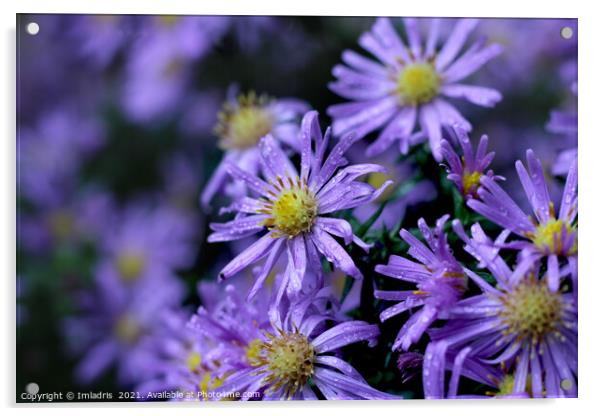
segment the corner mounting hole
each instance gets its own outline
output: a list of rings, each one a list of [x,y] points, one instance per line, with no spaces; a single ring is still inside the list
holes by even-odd
[[[567,26],[566,26],[562,28],[560,32],[562,38],[567,40],[572,38],[573,36],[573,30],[571,27]]]
[[[27,24],[26,28],[26,32],[31,35],[34,36],[38,34],[40,30],[40,29],[39,25],[35,22],[31,22]]]

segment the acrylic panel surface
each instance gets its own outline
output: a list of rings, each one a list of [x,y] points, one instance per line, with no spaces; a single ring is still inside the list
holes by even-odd
[[[79,401],[351,400],[577,397],[577,21],[573,19],[492,19],[329,17],[84,15],[17,15],[17,402]]]

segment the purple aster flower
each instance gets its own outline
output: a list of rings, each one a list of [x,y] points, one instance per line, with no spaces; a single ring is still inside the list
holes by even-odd
[[[559,258],[565,258],[568,262],[575,286],[577,277],[577,160],[574,161],[568,174],[558,216],[550,196],[541,164],[533,152],[530,148],[526,153],[529,172],[520,160],[516,162],[516,168],[524,190],[530,202],[534,216],[527,215],[491,177],[481,176],[481,185],[478,191],[479,200],[473,199],[468,201],[468,206],[495,223],[524,238],[524,240],[507,243],[506,247],[521,250],[521,262],[516,272],[519,276],[534,261],[547,256],[548,282],[552,291],[558,291],[560,280]]]
[[[477,399],[489,397],[494,398],[528,398],[529,396],[526,392],[520,393],[513,393],[514,383],[514,376],[510,374],[505,374],[495,366],[485,363],[477,357],[471,356],[472,348],[467,346],[459,351],[449,350],[447,341],[432,342],[428,345],[425,352],[425,358],[423,364],[423,384],[425,399]],[[458,395],[460,379],[463,376],[493,388],[493,391],[487,391],[486,396],[476,395]],[[452,370],[447,391],[445,387],[445,376],[446,370]]]
[[[77,350],[86,352],[77,370],[77,375],[83,382],[91,382],[116,361],[120,384],[138,383],[152,377],[161,357],[158,350],[158,344],[161,339],[159,322],[167,311],[178,307],[184,294],[183,287],[174,273],[175,269],[188,266],[194,253],[192,243],[194,224],[179,212],[161,208],[150,209],[145,206],[135,205],[125,209],[122,215],[112,221],[113,227],[105,231],[100,249],[102,258],[96,268],[93,288],[83,293],[79,300],[82,311],[80,316],[70,319],[66,326],[69,336],[75,344],[79,344]]]
[[[97,267],[97,278],[111,286],[121,286],[132,287],[137,289],[151,281],[170,280],[174,278],[172,271],[189,266],[194,259],[194,234],[195,224],[192,218],[177,210],[164,207],[150,208],[137,204],[125,209],[121,216],[103,237],[101,252],[104,258]]]
[[[374,62],[352,51],[344,51],[342,59],[348,66],[338,65],[334,67],[333,74],[338,80],[329,86],[332,91],[353,102],[331,106],[327,113],[334,118],[333,131],[336,137],[353,131],[360,137],[382,128],[375,142],[368,147],[367,155],[372,156],[383,152],[398,140],[401,153],[407,153],[409,146],[416,142],[415,125],[419,125],[422,135],[428,138],[434,158],[441,160],[441,126],[457,124],[469,131],[472,126],[446,98],[462,98],[480,106],[491,107],[501,99],[501,94],[494,89],[459,83],[501,52],[501,46],[494,44],[486,46],[482,39],[471,45],[463,54],[459,55],[467,39],[478,23],[476,19],[460,19],[439,51],[438,47],[440,19],[432,19],[425,45],[421,42],[417,19],[409,18],[404,19],[409,45],[405,45],[387,18],[379,18],[368,33],[364,33],[359,40],[360,45],[375,56],[380,62]]]
[[[50,203],[40,207],[34,212],[20,212],[18,222],[18,241],[26,249],[39,254],[51,248],[58,246],[72,246],[85,242],[95,243],[101,234],[105,225],[112,222],[114,213],[113,201],[110,195],[103,191],[96,189],[82,189],[75,195],[67,197],[62,201]]]
[[[70,34],[74,45],[83,59],[97,69],[104,69],[111,64],[118,53],[133,37],[134,31],[134,24],[137,19],[129,16],[102,14],[96,15],[76,15],[68,22],[70,26]]]
[[[225,151],[224,157],[205,187],[201,196],[201,202],[204,206],[208,205],[215,194],[226,184],[228,176],[227,166],[233,164],[242,170],[254,176],[258,174],[261,166],[261,156],[258,144],[261,138],[269,134],[275,140],[298,152],[302,149],[299,140],[299,121],[302,114],[309,110],[308,105],[300,100],[292,99],[271,99],[266,96],[258,96],[253,92],[236,98],[234,88],[229,91],[229,97],[219,115],[219,119],[214,131],[219,137],[218,145]],[[229,187],[226,191],[231,197],[238,197],[246,195],[247,189],[243,182],[238,181]]]
[[[60,105],[39,118],[34,126],[19,126],[17,159],[18,163],[18,177],[19,193],[36,204],[42,206],[55,205],[64,201],[65,197],[76,187],[77,174],[84,161],[100,148],[104,142],[104,129],[101,123],[96,118],[80,112],[71,105]]]
[[[241,392],[262,394],[262,400],[281,400],[285,399],[306,400],[318,400],[314,387],[327,399],[400,399],[398,397],[383,393],[369,386],[363,378],[353,367],[333,353],[342,347],[356,342],[367,341],[373,346],[379,333],[378,327],[361,321],[351,321],[340,323],[329,329],[325,329],[325,322],[333,319],[327,314],[316,313],[311,298],[291,306],[284,319],[279,322],[275,322],[270,330],[259,333],[258,338],[251,342],[247,351],[248,366],[228,376],[223,385],[215,390],[218,394],[228,397]]]
[[[251,368],[259,352],[259,342],[271,328],[268,319],[269,315],[279,323],[281,314],[270,315],[268,311],[269,297],[266,292],[249,302],[240,296],[240,292],[246,289],[228,284],[224,290],[215,283],[200,283],[199,294],[203,304],[185,327],[180,315],[168,314],[163,339],[163,364],[159,369],[157,377],[144,383],[140,388],[145,391],[179,390],[183,392],[185,400],[209,400],[220,399],[224,396],[217,395],[215,389],[221,386],[238,372]],[[295,311],[327,312],[322,304],[330,300],[329,289],[317,289],[295,306]],[[287,310],[288,305],[281,303],[282,311]],[[275,286],[279,285],[282,279],[276,278]],[[276,290],[271,296],[275,296]]]
[[[434,341],[444,341],[447,347],[457,350],[469,347],[471,356],[478,357],[483,363],[502,366],[512,370],[512,394],[520,394],[528,392],[527,382],[530,381],[530,393],[535,397],[575,397],[577,393],[576,377],[577,371],[577,311],[573,294],[552,290],[547,282],[549,270],[540,278],[540,268],[539,263],[519,274],[512,270],[499,255],[492,256],[490,247],[468,238],[464,233],[459,222],[455,220],[454,228],[465,241],[478,260],[483,262],[495,280],[495,287],[473,272],[467,271],[468,275],[483,293],[460,301],[450,310],[448,323],[442,328],[431,330],[429,334]]]
[[[401,290],[391,291],[375,290],[374,295],[377,299],[399,301],[397,304],[384,310],[380,315],[380,320],[384,321],[413,308],[421,309],[412,315],[401,328],[392,347],[393,351],[400,348],[407,351],[410,346],[418,341],[429,327],[435,320],[447,317],[449,309],[456,304],[466,289],[466,277],[462,267],[454,257],[447,242],[447,235],[442,231],[449,216],[445,215],[438,220],[435,229],[431,230],[423,219],[419,220],[418,225],[428,247],[406,230],[402,228],[400,235],[410,246],[408,253],[418,261],[418,263],[392,254],[387,265],[377,265],[375,270],[379,273],[404,281],[416,284],[417,290]]]
[[[554,76],[560,62],[567,54],[576,57],[577,49],[577,19],[504,19],[496,18],[494,19],[484,19],[481,28],[488,36],[490,40],[503,45],[505,53],[496,60],[496,65],[487,66],[484,70],[479,73],[479,81],[486,81],[494,83],[503,94],[515,92],[524,93],[533,83],[541,80],[542,76],[549,75]],[[569,40],[561,37],[561,29],[567,26],[573,28],[574,36]]]
[[[158,347],[161,340],[160,321],[165,312],[176,307],[182,299],[183,288],[176,279],[165,279],[161,281],[149,279],[145,284],[140,284],[136,290],[132,291],[129,285],[110,285],[101,280],[97,281],[92,291],[85,292],[79,297],[80,315],[67,320],[65,324],[66,335],[73,351],[83,355],[76,369],[76,376],[82,383],[89,383],[96,379],[110,367],[116,365],[119,384],[132,386],[153,377],[157,367],[161,365],[161,357]]]
[[[140,29],[141,34],[132,46],[126,68],[124,84],[122,91],[122,104],[125,112],[133,120],[139,122],[162,121],[176,113],[188,91],[193,73],[193,64],[210,52],[212,47],[224,34],[228,27],[227,18],[218,16],[149,16]]]
[[[260,159],[267,182],[244,171],[233,163],[228,163],[226,168],[233,178],[242,180],[259,198],[246,197],[242,198],[223,211],[238,212],[237,218],[224,224],[210,224],[214,232],[207,241],[216,242],[237,240],[264,231],[268,232],[226,265],[220,273],[220,279],[227,279],[253,263],[267,257],[265,264],[256,277],[256,284],[249,294],[250,298],[263,283],[283,251],[288,256],[287,291],[294,293],[301,289],[306,270],[322,275],[319,252],[338,269],[355,278],[362,278],[361,273],[349,255],[332,236],[341,237],[346,244],[354,243],[367,250],[368,246],[353,234],[350,224],[342,219],[324,216],[334,212],[355,207],[376,200],[391,182],[385,182],[378,190],[366,183],[355,180],[360,176],[376,172],[385,172],[382,167],[372,164],[358,164],[339,169],[347,164],[344,154],[357,139],[350,135],[340,140],[324,160],[330,137],[330,130],[323,137],[319,126],[317,112],[308,112],[303,119],[301,130],[301,173],[298,172],[270,134],[259,142]]]
[[[492,180],[503,180],[503,177],[495,175],[492,170],[485,171],[495,156],[495,152],[491,152],[487,153],[488,135],[483,135],[480,140],[475,154],[466,131],[458,127],[454,127],[454,131],[464,154],[460,158],[450,143],[446,140],[442,141],[441,149],[443,157],[447,163],[449,173],[447,178],[454,183],[463,196],[468,199],[478,197],[477,192],[480,184],[480,180],[483,175],[489,176]]]
[[[166,312],[162,325],[162,340],[160,344],[161,365],[156,367],[157,373],[153,379],[145,380],[138,388],[142,391],[180,391],[184,393],[184,400],[209,400],[209,392],[223,384],[228,375],[239,369],[248,367],[247,349],[260,332],[269,329],[266,298],[259,298],[252,302],[247,302],[239,296],[240,289],[228,284],[223,291],[216,283],[200,283],[199,294],[203,304],[189,320],[183,313]]]

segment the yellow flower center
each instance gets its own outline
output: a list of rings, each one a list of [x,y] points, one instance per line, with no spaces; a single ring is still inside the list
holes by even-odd
[[[142,334],[142,329],[137,320],[131,316],[126,314],[119,318],[115,324],[114,329],[115,334],[118,340],[126,344],[132,344],[136,343],[139,338]]]
[[[206,400],[208,399],[208,391],[211,389],[215,389],[223,385],[226,377],[221,378],[219,377],[213,377],[210,372],[206,372],[201,379],[198,384],[200,391],[203,392],[203,399]]]
[[[507,326],[506,332],[517,335],[519,339],[530,339],[537,341],[547,334],[557,331],[561,323],[563,308],[561,294],[549,291],[546,280],[538,280],[534,278],[529,278],[517,286],[503,298],[503,308],[499,315]]]
[[[116,262],[116,266],[120,276],[124,281],[128,282],[132,282],[138,279],[141,275],[144,270],[145,266],[145,260],[143,256],[139,254],[133,253],[123,253],[117,257]]]
[[[188,355],[186,361],[186,365],[188,369],[192,372],[196,371],[201,364],[202,360],[202,359],[201,355],[197,352],[195,351],[191,351]]]
[[[577,240],[575,237],[575,241],[571,247],[564,247],[562,244],[562,239],[563,229],[567,237],[574,235],[577,231],[575,227],[565,221],[558,219],[550,219],[545,223],[538,225],[532,239],[534,243],[538,248],[547,253],[554,253],[560,255],[571,255],[577,253]]]
[[[271,215],[263,224],[270,229],[275,229],[281,233],[291,238],[301,233],[310,231],[318,214],[318,205],[314,193],[298,178],[294,180],[287,178],[289,187],[285,187],[285,183],[280,177],[275,185],[280,192],[275,201],[263,200],[264,208],[258,212]]]
[[[515,378],[513,374],[506,374],[498,384],[498,392],[487,392],[488,395],[493,396],[505,396],[509,395],[513,393],[514,385]],[[531,377],[528,375],[525,390],[531,396]]]
[[[250,365],[255,366],[261,365],[260,362],[260,358],[262,351],[263,346],[263,342],[259,339],[255,339],[249,343],[246,349],[246,355],[247,361]]]
[[[50,214],[48,220],[50,232],[55,239],[61,240],[65,240],[69,238],[73,233],[75,228],[75,221],[73,215],[69,211],[65,210],[58,210]]]
[[[397,92],[406,104],[417,105],[428,103],[438,94],[441,82],[441,80],[434,66],[430,63],[415,63],[405,66],[401,71],[397,80]]]
[[[175,25],[179,20],[181,16],[175,15],[159,15],[158,18],[159,24],[165,27],[171,27]]]
[[[468,172],[464,171],[462,179],[463,191],[464,195],[476,194],[476,190],[477,190],[480,184],[480,180],[482,173],[477,171],[473,172]]]
[[[257,357],[254,357],[254,366],[268,366],[262,371],[266,373],[265,383],[271,385],[271,389],[275,391],[284,386],[286,393],[290,398],[297,391],[303,388],[313,373],[314,369],[315,352],[313,347],[306,336],[296,331],[292,333],[288,333],[280,330],[277,336],[267,333],[269,340],[259,343],[261,350]]]
[[[376,189],[380,188],[387,180],[394,180],[393,176],[383,173],[379,172],[375,172],[368,175],[367,182]],[[377,202],[381,203],[389,199],[392,194],[393,194],[395,190],[395,186],[390,186],[378,197]]]
[[[273,118],[265,106],[268,100],[266,97],[257,97],[253,92],[248,95],[240,97],[238,107],[234,108],[228,104],[225,104],[223,109],[218,116],[219,120],[215,129],[216,134],[220,137],[219,146],[223,149],[247,149],[256,145],[260,139],[269,133],[272,129],[274,123]]]

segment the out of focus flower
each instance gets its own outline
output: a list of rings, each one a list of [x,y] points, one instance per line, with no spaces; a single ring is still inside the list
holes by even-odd
[[[233,178],[243,180],[252,191],[259,194],[259,198],[243,197],[223,211],[239,213],[235,219],[224,224],[211,224],[214,233],[209,236],[208,242],[234,241],[267,230],[267,233],[226,265],[220,273],[220,279],[226,279],[266,256],[266,262],[256,277],[256,284],[249,294],[250,298],[262,284],[283,252],[288,256],[287,290],[292,293],[300,291],[307,270],[318,275],[322,274],[319,252],[338,269],[355,278],[362,278],[361,273],[349,255],[332,236],[341,237],[347,245],[354,242],[367,251],[367,246],[353,234],[350,224],[342,219],[324,216],[337,211],[353,208],[372,201],[379,197],[391,182],[387,180],[378,190],[366,183],[355,180],[360,176],[376,172],[385,172],[381,166],[370,164],[352,165],[338,170],[347,164],[344,154],[357,139],[351,136],[342,138],[324,161],[330,136],[329,130],[322,136],[316,112],[309,112],[304,117],[301,130],[301,169],[299,173],[271,135],[264,137],[258,145],[267,182],[243,170],[231,162],[226,165],[228,172]]]
[[[37,254],[56,246],[65,245],[75,245],[86,242],[93,243],[97,241],[104,231],[104,227],[114,219],[114,202],[109,194],[99,189],[84,189],[60,202],[50,204],[39,207],[35,212],[20,212],[18,223],[18,235],[19,243],[28,250]]]
[[[557,291],[560,283],[559,258],[567,259],[573,280],[576,286],[577,272],[577,227],[576,223],[577,211],[577,160],[574,161],[568,175],[558,214],[550,198],[542,166],[531,149],[526,152],[529,173],[520,160],[516,162],[516,168],[525,192],[531,205],[534,217],[526,214],[491,177],[481,176],[481,185],[478,191],[479,200],[473,199],[468,201],[468,206],[495,223],[524,238],[524,240],[507,243],[507,247],[521,250],[521,262],[515,274],[524,274],[533,262],[543,257],[547,257],[547,280],[552,291]]]
[[[387,18],[379,18],[368,33],[363,34],[359,41],[360,45],[374,55],[380,62],[375,62],[350,51],[343,52],[343,61],[350,66],[336,65],[332,71],[337,80],[329,86],[332,91],[353,102],[331,106],[327,113],[334,118],[333,131],[337,137],[354,131],[361,138],[373,131],[382,129],[377,138],[367,149],[367,155],[372,156],[383,152],[398,140],[401,153],[406,153],[411,145],[417,141],[415,126],[419,125],[421,132],[417,135],[427,137],[434,157],[441,161],[441,126],[458,124],[467,131],[472,126],[446,98],[461,98],[480,106],[493,107],[502,97],[495,89],[459,83],[501,52],[501,47],[496,44],[485,46],[484,41],[480,40],[470,46],[463,54],[459,55],[469,36],[479,22],[474,19],[460,19],[441,49],[437,50],[440,19],[432,19],[429,33],[424,46],[421,42],[417,19],[409,18],[404,19],[408,40],[408,47],[404,44]]]
[[[100,252],[103,258],[97,268],[97,279],[110,286],[125,286],[137,290],[141,286],[147,285],[151,282],[158,282],[175,279],[174,271],[189,266],[194,259],[194,252],[195,223],[191,217],[171,208],[153,208],[137,205],[133,205],[125,209],[121,216],[104,234]]]
[[[126,284],[114,284],[101,280],[97,281],[93,290],[85,293],[79,299],[80,315],[66,320],[65,330],[72,349],[83,356],[76,369],[76,377],[82,382],[87,384],[95,380],[112,366],[116,366],[119,385],[131,386],[152,378],[155,374],[156,368],[161,365],[159,346],[162,335],[159,324],[164,314],[178,306],[183,294],[183,289],[176,279],[155,280],[149,279],[147,283],[139,285],[135,292]]]
[[[274,40],[271,36],[275,34],[279,28],[279,24],[278,20],[272,16],[238,16],[231,19],[232,30],[239,45],[242,52],[251,54],[258,51],[262,44],[262,40],[266,39]]]
[[[558,156],[551,171],[555,175],[567,175],[572,164],[577,158],[578,118],[577,111],[555,110],[551,112],[549,121],[546,127],[548,131],[555,133],[564,135],[566,138],[566,143],[563,149]],[[576,95],[576,86],[574,92]]]
[[[380,315],[381,322],[389,319],[403,312],[416,308],[421,310],[412,315],[401,328],[392,347],[393,351],[400,348],[407,351],[410,346],[418,341],[433,322],[437,319],[446,318],[450,309],[456,304],[466,289],[466,277],[462,267],[454,257],[447,242],[447,235],[442,231],[449,216],[445,215],[438,220],[435,229],[431,230],[423,219],[419,220],[418,225],[422,234],[428,245],[426,246],[405,229],[401,230],[400,235],[410,246],[408,253],[420,262],[417,263],[399,256],[391,255],[388,265],[377,265],[375,270],[379,273],[404,281],[416,284],[417,290],[387,291],[375,290],[374,295],[377,299],[399,301],[397,304],[384,310]]]
[[[446,140],[442,140],[442,153],[444,158],[447,163],[449,173],[447,178],[454,183],[465,198],[471,198],[478,197],[477,191],[480,185],[480,180],[483,174],[495,180],[503,180],[502,176],[495,176],[492,170],[485,171],[495,156],[495,152],[487,152],[488,136],[482,135],[475,155],[467,133],[461,128],[455,127],[454,130],[463,152],[463,156],[460,158],[450,143]]]
[[[500,256],[491,256],[487,246],[469,242],[473,253],[477,253],[477,259],[483,261],[495,280],[496,286],[492,286],[479,276],[471,272],[467,274],[484,293],[459,301],[449,312],[450,321],[442,328],[431,330],[429,334],[434,341],[445,342],[444,346],[458,350],[470,346],[470,353],[489,364],[500,364],[513,370],[511,394],[524,394],[529,389],[533,397],[575,397],[577,392],[576,378],[577,370],[577,311],[573,294],[551,290],[547,280],[549,269],[543,278],[539,278],[540,269],[539,265],[518,274],[508,266]],[[460,368],[463,363],[459,362],[455,365]],[[425,381],[429,380],[426,374]]]
[[[17,156],[19,193],[33,203],[43,206],[57,204],[63,201],[66,195],[70,195],[77,184],[79,169],[88,157],[100,148],[104,142],[104,128],[97,118],[81,113],[70,106],[57,106],[54,110],[48,113],[38,121],[34,127],[20,126],[19,131]]]
[[[214,45],[224,34],[228,27],[227,17],[215,16],[148,16],[145,24],[140,29],[140,35],[132,46],[126,68],[124,84],[122,91],[122,102],[124,110],[131,119],[138,122],[165,121],[179,109],[190,83],[194,63],[209,53]]]
[[[215,391],[227,396],[242,392],[247,394],[256,392],[263,393],[262,400],[302,399],[307,400],[318,400],[315,388],[327,399],[397,399],[398,397],[383,393],[371,387],[355,369],[345,361],[333,354],[340,348],[350,344],[365,341],[374,344],[379,332],[377,326],[360,321],[351,321],[340,323],[329,329],[325,329],[324,323],[332,318],[327,315],[316,314],[309,301],[292,305],[286,317],[280,322],[276,322],[270,330],[260,333],[257,339],[251,341],[247,352],[249,366],[228,376],[223,385]]]
[[[70,24],[70,33],[73,44],[83,60],[89,63],[91,67],[102,70],[112,63],[119,51],[134,38],[135,30],[135,20],[131,16],[103,14],[97,15],[81,15],[69,16],[69,20],[63,24]]]
[[[38,253],[57,243],[76,243],[96,236],[100,226],[109,214],[112,202],[110,196],[104,192],[91,186],[79,189],[80,168],[103,146],[105,137],[104,128],[97,118],[77,110],[71,105],[61,105],[46,114],[32,127],[20,126],[17,145],[18,179],[18,195],[24,208],[19,211],[19,243],[29,250]]]
[[[577,19],[495,19],[484,19],[481,28],[491,41],[502,45],[505,52],[496,61],[496,65],[488,66],[478,73],[479,80],[493,83],[504,95],[511,94],[523,94],[535,85],[550,76],[556,76],[559,69],[564,70],[559,63],[570,57],[576,58],[577,47]],[[561,34],[563,28],[568,26],[572,29],[573,35],[571,39],[565,39]]]
[[[82,294],[79,302],[83,312],[80,316],[69,320],[67,330],[73,342],[86,352],[77,370],[78,377],[85,382],[93,381],[115,361],[120,383],[128,385],[150,379],[160,363],[158,344],[161,340],[161,327],[159,323],[165,313],[178,307],[183,295],[183,288],[174,273],[175,269],[188,266],[194,253],[192,244],[193,223],[179,212],[160,208],[154,209],[136,205],[126,208],[121,218],[114,221],[111,227],[105,230],[100,252],[103,258],[97,267],[93,289]]]
[[[201,196],[201,201],[204,206],[208,205],[213,197],[225,184],[228,177],[227,166],[233,164],[242,170],[252,175],[257,175],[261,166],[261,158],[258,144],[261,138],[269,134],[275,140],[298,152],[302,149],[299,139],[299,122],[301,115],[309,109],[308,105],[300,100],[290,99],[271,99],[266,96],[258,96],[252,92],[246,95],[241,95],[237,98],[231,96],[225,104],[214,131],[219,137],[218,145],[225,151],[225,155],[205,187]],[[227,192],[233,197],[240,197],[246,195],[247,188],[239,182],[231,185]]]

